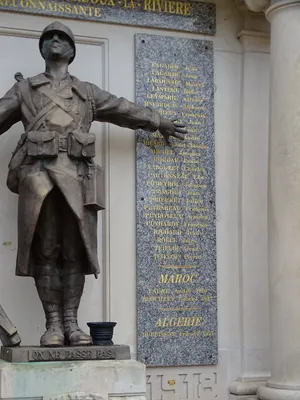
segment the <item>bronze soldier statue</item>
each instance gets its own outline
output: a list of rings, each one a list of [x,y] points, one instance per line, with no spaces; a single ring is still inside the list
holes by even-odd
[[[59,22],[54,22],[45,28],[40,38],[39,45],[41,54],[45,60],[45,72],[31,78],[18,80],[0,101],[0,135],[6,131],[15,123],[22,121],[25,131],[20,140],[10,162],[7,183],[10,190],[19,194],[18,219],[18,249],[16,269],[16,275],[34,277],[38,293],[44,308],[46,320],[46,331],[41,338],[41,346],[53,347],[67,345],[75,346],[91,344],[91,337],[80,329],[77,322],[77,313],[85,282],[85,274],[93,274],[97,277],[99,270],[97,255],[97,210],[104,208],[100,198],[104,191],[101,185],[101,170],[92,162],[95,155],[95,135],[89,132],[92,121],[109,122],[123,127],[153,131],[159,130],[168,144],[171,136],[183,139],[186,132],[184,125],[164,118],[157,112],[148,108],[139,106],[123,98],[118,98],[90,83],[81,81],[68,73],[68,65],[74,60],[76,51],[74,36],[68,27]]]

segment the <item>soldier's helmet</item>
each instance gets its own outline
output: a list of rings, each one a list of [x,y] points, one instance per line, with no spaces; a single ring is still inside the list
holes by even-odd
[[[70,64],[72,63],[75,57],[76,53],[75,39],[73,34],[71,30],[65,25],[58,21],[55,21],[47,26],[43,31],[40,38],[39,43],[39,48],[42,55],[43,56],[42,50],[42,46],[45,35],[51,32],[53,33],[57,32],[58,33],[64,33],[69,39],[72,45],[74,51],[74,55],[70,58],[69,63]]]

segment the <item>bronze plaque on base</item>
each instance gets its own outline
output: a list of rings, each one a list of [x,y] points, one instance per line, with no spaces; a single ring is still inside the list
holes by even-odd
[[[72,361],[95,360],[123,360],[130,359],[130,347],[126,345],[113,345],[109,346],[89,346],[67,347],[48,348],[35,346],[7,347],[1,347],[1,359],[10,362],[38,362],[61,361]]]

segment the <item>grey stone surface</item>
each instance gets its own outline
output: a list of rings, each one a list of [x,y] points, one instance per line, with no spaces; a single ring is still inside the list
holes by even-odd
[[[53,348],[31,347],[22,346],[20,347],[1,347],[1,359],[10,362],[34,362],[57,361],[66,361],[99,360],[125,360],[131,358],[129,345],[113,345],[111,346],[88,346],[66,347]]]
[[[103,400],[108,399],[108,396],[103,396],[97,393],[74,392],[73,392],[71,393],[61,394],[61,395],[50,397],[50,399],[48,400]]]
[[[214,124],[214,74],[212,41],[185,39],[152,35],[137,34],[135,38],[136,54],[136,102],[141,105],[150,106],[169,118],[173,117],[185,123],[189,132],[186,141],[173,140],[171,147],[165,146],[160,134],[137,131],[136,156],[137,175],[136,190],[137,212],[137,275],[138,329],[138,360],[150,366],[208,365],[217,363],[217,285],[216,260],[215,191]]]
[[[75,19],[92,20],[99,22],[113,23],[125,25],[130,25],[151,27],[183,31],[197,32],[205,34],[214,35],[216,30],[216,9],[215,4],[185,1],[178,0],[174,1],[164,0],[72,0],[66,1],[56,0],[7,0],[0,2],[0,11],[5,11],[46,15]]]

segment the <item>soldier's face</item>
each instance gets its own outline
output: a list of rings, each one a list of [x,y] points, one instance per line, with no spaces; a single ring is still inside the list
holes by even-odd
[[[73,48],[71,43],[67,36],[62,33],[50,32],[49,34],[45,35],[42,46],[42,50],[45,60],[55,60],[66,59],[67,62],[73,54]]]

